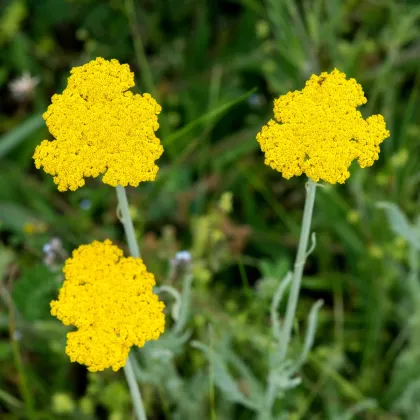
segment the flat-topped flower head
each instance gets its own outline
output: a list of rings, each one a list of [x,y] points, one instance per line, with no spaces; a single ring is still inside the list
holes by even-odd
[[[281,173],[287,179],[304,173],[314,181],[323,180],[330,183],[344,183],[350,175],[348,168],[355,158],[362,168],[370,166],[379,158],[380,145],[390,134],[381,115],[372,115],[365,120],[356,108],[367,102],[360,84],[354,79],[347,80],[344,73],[335,69],[330,73],[323,73],[319,76],[313,74],[302,90],[287,93],[274,101],[274,112],[275,120],[270,120],[257,136],[261,149],[265,154],[265,163]]]
[[[163,154],[163,149],[155,133],[159,126],[157,116],[162,109],[150,94],[133,94],[129,89],[134,86],[134,75],[127,64],[121,64],[116,60],[108,60],[98,58],[88,63],[72,69],[67,86],[61,95],[53,95],[51,104],[43,116],[50,132],[55,139],[51,141],[45,140],[36,148],[34,156],[35,164],[38,169],[42,167],[46,173],[53,175],[59,191],[75,190],[85,184],[84,177],[97,177],[103,174],[103,182],[112,186],[136,186],[143,181],[154,181],[159,168],[154,162]]]
[[[157,339],[164,332],[165,320],[163,312],[164,305],[152,291],[155,281],[153,274],[149,273],[141,259],[132,257],[124,258],[122,251],[109,240],[102,242],[95,241],[90,244],[81,246],[74,251],[72,257],[66,260],[64,269],[65,279],[57,300],[51,302],[51,313],[65,324],[75,326],[77,331],[68,333],[66,352],[72,361],[86,365],[90,371],[101,371],[109,367],[116,371],[125,364],[131,345],[141,347],[148,341]]]

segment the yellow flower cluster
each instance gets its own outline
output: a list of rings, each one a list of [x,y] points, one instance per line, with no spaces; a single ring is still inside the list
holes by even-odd
[[[274,112],[275,120],[270,120],[256,137],[265,155],[265,163],[280,172],[287,179],[304,173],[314,181],[323,180],[330,183],[344,183],[350,174],[348,169],[353,160],[357,159],[362,168],[370,166],[379,158],[379,144],[391,134],[386,128],[384,118],[380,115],[371,116],[365,120],[356,108],[367,102],[362,89],[355,79],[347,79],[344,73],[335,69],[330,73],[323,72],[320,76],[312,75],[303,90],[290,92],[274,101]]]
[[[109,240],[102,242],[95,241],[90,244],[80,246],[66,262],[64,269],[65,279],[57,300],[51,302],[51,313],[65,324],[77,327],[77,331],[68,333],[66,351],[72,362],[78,362],[87,366],[90,371],[101,371],[109,367],[116,371],[125,364],[131,346],[135,345],[141,347],[149,340],[156,340],[164,332],[165,320],[163,312],[164,305],[152,291],[155,282],[153,274],[149,273],[141,259],[130,257],[124,259],[122,251]]]
[[[35,150],[34,158],[36,167],[54,176],[54,180],[60,191],[75,190],[85,184],[84,177],[97,177],[103,173],[103,182],[112,186],[138,186],[139,182],[155,180],[159,168],[154,162],[163,154],[163,149],[155,133],[159,126],[157,118],[161,108],[150,94],[134,94],[128,89],[134,86],[134,76],[126,63],[122,65],[116,60],[97,59],[82,66],[73,68],[66,88],[61,95],[53,95],[51,104],[43,116],[50,132],[56,139],[52,141],[44,140]]]

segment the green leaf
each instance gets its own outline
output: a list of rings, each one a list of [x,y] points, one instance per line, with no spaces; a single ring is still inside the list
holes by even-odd
[[[6,82],[8,75],[8,69],[5,67],[0,67],[0,88]]]
[[[254,400],[259,401],[263,401],[264,395],[263,391],[264,387],[255,376],[248,365],[242,361],[234,351],[227,349],[226,353],[229,360],[232,365],[245,380],[250,388]]]
[[[104,406],[108,408],[111,411],[123,411],[124,407],[129,403],[130,399],[130,395],[126,387],[123,383],[114,381],[107,385],[100,395],[100,400]]]
[[[50,302],[55,296],[58,287],[57,274],[50,271],[44,264],[39,264],[23,271],[22,276],[14,283],[12,291],[12,298],[17,308],[26,320],[31,321],[35,321],[43,319],[47,319],[50,315]]]
[[[12,395],[5,391],[1,389],[0,390],[0,401],[2,401],[8,406],[13,409],[20,408],[22,405],[22,403]]]
[[[181,129],[169,136],[163,141],[165,146],[168,146],[177,140],[185,135],[189,132],[196,127],[208,122],[221,115],[229,109],[245,100],[249,96],[256,91],[256,88],[253,88],[238,98],[234,100],[222,105],[198,118],[191,122]]]
[[[388,202],[379,202],[376,206],[385,210],[391,228],[394,233],[401,236],[409,242],[415,249],[420,250],[420,234],[409,222],[405,215],[396,204]]]
[[[1,17],[0,22],[0,45],[2,45],[10,39],[14,37],[19,30],[22,22],[27,14],[27,9],[24,0],[14,0],[5,10]]]
[[[13,260],[14,254],[11,250],[5,247],[0,247],[0,279],[4,278],[4,275],[6,271],[8,264]]]
[[[41,114],[37,114],[27,119],[18,126],[13,130],[6,134],[0,137],[0,158],[4,157],[8,152],[17,146],[34,132],[38,129],[43,126],[44,122]]]
[[[232,377],[227,368],[226,364],[223,359],[222,356],[213,351],[207,346],[199,342],[195,341],[191,344],[196,348],[200,350],[205,354],[209,361],[213,370],[215,383],[222,392],[225,398],[232,402],[239,403],[250,408],[255,410],[257,409],[257,405],[246,397],[239,389],[236,382]]]
[[[16,231],[24,231],[25,225],[35,223],[41,220],[32,212],[28,210],[24,207],[18,204],[13,203],[9,202],[0,202],[0,222],[2,226],[5,226]]]
[[[1,342],[0,340],[0,361],[4,362],[5,361],[11,356],[11,347],[10,342],[6,340],[2,340]]]

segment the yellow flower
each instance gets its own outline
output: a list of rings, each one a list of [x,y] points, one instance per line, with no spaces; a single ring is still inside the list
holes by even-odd
[[[153,274],[149,273],[141,259],[132,257],[124,258],[122,251],[109,240],[102,242],[95,241],[90,244],[81,246],[73,252],[72,258],[67,259],[64,269],[65,279],[57,300],[51,302],[51,313],[65,324],[77,327],[77,331],[68,333],[66,351],[72,362],[78,362],[87,366],[90,371],[100,371],[110,367],[115,371],[124,366],[131,346],[135,345],[141,347],[149,340],[157,340],[164,330],[165,322],[163,311],[164,305],[152,291],[155,282]]]
[[[28,222],[24,224],[23,229],[24,232],[29,235],[33,235],[39,233],[43,233],[47,230],[47,226],[45,223],[41,222],[34,223],[30,222]]]
[[[30,235],[34,234],[36,230],[36,228],[35,224],[31,223],[27,222],[29,223],[25,223],[23,227],[24,232]]]
[[[333,184],[337,182],[342,183],[350,176],[348,169],[353,160],[357,159],[362,168],[370,166],[379,158],[379,144],[390,135],[382,115],[371,116],[365,120],[356,108],[367,102],[362,89],[355,79],[347,79],[344,73],[335,69],[330,73],[325,72],[318,76],[313,74],[302,91],[289,92],[274,101],[274,114],[276,121],[271,119],[256,137],[265,155],[265,163],[280,172],[287,179],[304,173],[315,181],[323,180]]]
[[[163,149],[155,133],[159,126],[157,118],[161,108],[150,94],[133,94],[129,89],[134,86],[134,75],[127,64],[121,64],[116,60],[108,60],[98,58],[82,66],[73,68],[66,88],[61,95],[53,95],[51,104],[43,116],[50,132],[56,139],[52,141],[44,140],[36,149],[33,157],[37,168],[43,167],[45,172],[54,176],[54,180],[60,191],[75,190],[85,184],[84,177],[97,177],[104,173],[102,181],[112,186],[136,186],[143,181],[152,181],[156,178],[158,167],[154,162],[163,154]]]

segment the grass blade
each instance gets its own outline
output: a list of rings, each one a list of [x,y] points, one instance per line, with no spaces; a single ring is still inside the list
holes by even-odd
[[[11,150],[16,147],[36,130],[43,126],[44,122],[42,118],[42,114],[37,114],[29,118],[19,125],[13,130],[7,133],[0,138],[0,158],[4,157]]]

